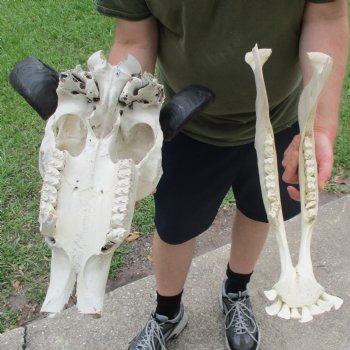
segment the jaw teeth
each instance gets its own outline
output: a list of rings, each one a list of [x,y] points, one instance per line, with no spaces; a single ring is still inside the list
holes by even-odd
[[[116,205],[128,203],[128,197],[126,196],[118,196],[120,197],[116,197],[114,201]]]
[[[114,190],[115,195],[114,204],[112,208],[112,216],[110,224],[111,228],[106,237],[107,241],[106,245],[104,246],[103,250],[107,250],[107,245],[110,248],[117,244],[119,244],[123,241],[126,236],[127,232],[125,228],[123,228],[127,226],[127,219],[129,211],[130,200],[130,196],[132,191],[132,168],[133,164],[132,160],[125,159],[118,162],[119,167],[117,173],[117,178],[118,176],[115,192]]]
[[[119,214],[126,212],[128,208],[127,204],[123,204],[119,205],[115,205],[112,210],[112,212]]]
[[[107,238],[110,242],[117,243],[121,243],[124,238],[125,237],[127,232],[126,231],[124,228],[118,228],[112,230],[107,234]]]
[[[64,168],[65,163],[65,159],[64,152],[57,150],[55,150],[52,154],[48,162],[44,177],[44,182],[42,188],[40,203],[40,216],[39,214],[40,229],[41,233],[45,235],[53,235],[54,233],[55,227],[57,220],[56,208],[57,204],[57,191],[60,186],[61,176],[61,172]]]
[[[306,190],[305,197],[305,202],[306,216],[308,219],[310,221],[316,218],[317,210],[317,197],[316,193],[317,189],[316,178],[316,173],[317,173],[313,155],[314,150],[313,149],[313,145],[312,140],[310,136],[305,136],[303,143],[304,168],[305,177],[306,181],[305,192]]]
[[[273,146],[273,139],[271,135],[267,135],[264,144],[264,167],[265,179],[264,183],[265,189],[270,206],[270,209],[268,213],[268,217],[272,219],[278,216],[278,212],[280,209],[280,204],[276,192],[276,178],[274,172],[274,160],[275,152]]]

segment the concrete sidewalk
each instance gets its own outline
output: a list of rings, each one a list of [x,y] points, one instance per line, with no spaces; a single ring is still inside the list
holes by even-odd
[[[250,288],[256,316],[259,322],[262,335],[261,350],[350,350],[350,195],[321,206],[312,242],[312,250],[314,270],[318,282],[323,285],[328,293],[339,296],[345,301],[340,310],[316,316],[312,322],[301,324],[296,321],[288,321],[266,315],[264,309],[269,303],[263,294],[264,290],[271,288],[278,279],[280,266],[275,236],[270,236],[255,272]],[[144,324],[154,306],[154,277],[150,276],[119,288],[106,295],[104,315],[98,319],[79,314],[75,308],[68,309],[55,317],[37,321],[25,327],[0,335],[0,350],[7,350],[82,350],[127,349],[128,343]],[[169,343],[168,350],[209,350],[224,349],[223,316],[218,306],[219,290],[226,266],[230,247],[226,245],[194,260],[184,293],[184,302],[190,318],[189,324],[179,338]],[[299,221],[297,217],[287,223],[287,231],[293,256],[297,255],[300,232]]]

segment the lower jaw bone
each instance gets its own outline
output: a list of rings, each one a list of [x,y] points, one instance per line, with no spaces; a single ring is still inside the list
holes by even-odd
[[[281,273],[279,281],[275,284],[271,290],[265,292],[266,297],[274,303],[266,308],[266,312],[270,315],[276,315],[285,319],[297,319],[301,322],[307,322],[312,320],[313,316],[329,311],[333,308],[339,309],[343,301],[339,298],[325,293],[324,288],[317,282],[313,273],[310,250],[311,238],[317,213],[318,193],[316,188],[317,176],[316,162],[314,149],[313,126],[318,97],[330,71],[331,60],[328,56],[318,53],[309,54],[310,61],[314,68],[314,75],[309,84],[304,90],[300,98],[299,109],[299,121],[301,138],[299,153],[299,178],[301,198],[301,220],[302,224],[301,231],[301,242],[299,252],[299,261],[296,267],[293,266],[289,250],[281,208],[277,204],[276,198],[280,198],[278,181],[273,187],[273,177],[278,180],[277,159],[275,151],[270,149],[273,144],[273,131],[269,117],[269,110],[266,91],[262,71],[262,67],[271,52],[263,49],[258,51],[257,45],[252,51],[246,55],[246,62],[250,65],[254,72],[257,89],[256,112],[257,116],[255,146],[257,152],[260,182],[265,207],[270,225],[271,231],[275,233],[277,239],[281,264]]]

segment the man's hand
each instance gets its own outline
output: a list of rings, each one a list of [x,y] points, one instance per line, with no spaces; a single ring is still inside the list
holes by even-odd
[[[327,134],[321,131],[315,130],[314,132],[315,144],[316,158],[318,169],[318,185],[319,191],[323,190],[326,183],[331,176],[333,164],[333,143]],[[286,183],[295,184],[299,182],[298,173],[298,161],[299,153],[300,135],[296,135],[284,153],[284,157],[282,164],[285,169],[282,178]],[[293,186],[288,186],[287,190],[291,198],[295,200],[300,200],[300,192]]]

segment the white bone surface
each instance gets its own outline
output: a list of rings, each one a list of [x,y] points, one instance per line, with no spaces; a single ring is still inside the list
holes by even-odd
[[[246,54],[246,61],[251,67],[254,73],[257,92],[256,105],[256,112],[257,116],[255,146],[257,154],[261,189],[265,207],[270,225],[270,229],[276,236],[280,255],[281,267],[281,272],[279,280],[265,295],[273,304],[265,308],[268,315],[276,315],[285,319],[297,319],[302,323],[311,321],[313,316],[328,311],[333,307],[337,310],[343,302],[339,297],[331,296],[324,292],[324,288],[317,282],[313,272],[310,249],[312,233],[317,214],[318,206],[317,171],[313,128],[316,112],[317,102],[331,69],[332,59],[327,55],[315,52],[308,54],[314,73],[309,83],[304,89],[300,98],[298,110],[301,139],[299,153],[299,176],[301,200],[301,239],[298,264],[293,266],[288,245],[279,199],[280,198],[278,181],[272,184],[273,177],[278,180],[277,160],[275,150],[269,147],[274,144],[273,130],[270,122],[267,95],[262,70],[263,65],[271,54],[271,50],[265,49],[259,49],[256,45],[252,51]]]
[[[123,241],[130,231],[135,202],[154,191],[161,175],[161,149],[163,138],[159,122],[159,114],[163,99],[163,87],[148,73],[142,73],[140,65],[132,56],[115,66],[108,64],[101,51],[93,54],[88,61],[89,71],[84,72],[80,66],[61,74],[58,89],[58,106],[54,115],[49,118],[40,150],[39,165],[43,180],[39,218],[41,231],[52,250],[50,285],[42,308],[44,312],[55,313],[61,311],[67,302],[76,283],[77,307],[81,313],[101,313],[110,263],[114,251]]]

